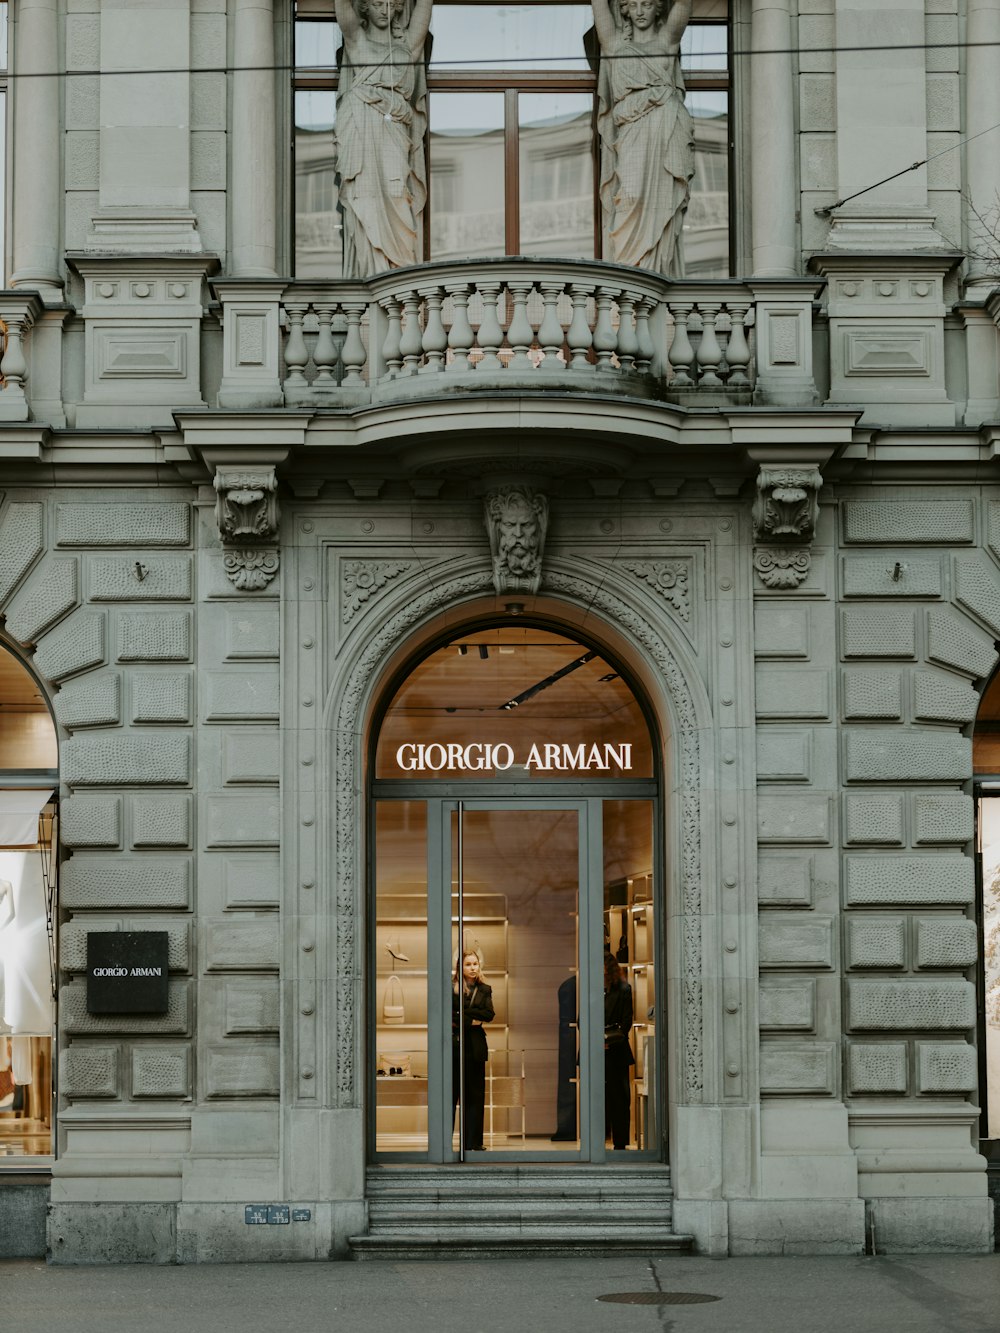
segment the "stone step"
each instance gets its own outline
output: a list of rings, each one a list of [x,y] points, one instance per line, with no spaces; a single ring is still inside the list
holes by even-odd
[[[355,1260],[411,1260],[444,1258],[493,1259],[578,1255],[617,1254],[644,1255],[678,1253],[690,1253],[693,1247],[693,1237],[660,1230],[637,1236],[580,1233],[575,1227],[558,1230],[523,1228],[519,1231],[489,1237],[464,1230],[458,1232],[438,1231],[427,1236],[413,1231],[352,1237],[348,1242]]]
[[[424,1232],[429,1230],[463,1232],[470,1235],[478,1232],[501,1235],[527,1228],[564,1232],[568,1227],[580,1234],[606,1234],[609,1230],[619,1234],[636,1235],[671,1230],[671,1216],[669,1212],[637,1218],[624,1212],[597,1216],[581,1214],[569,1209],[561,1211],[522,1210],[498,1216],[486,1208],[475,1216],[449,1209],[421,1214],[408,1210],[401,1214],[369,1215],[369,1234],[390,1234],[400,1231]]]

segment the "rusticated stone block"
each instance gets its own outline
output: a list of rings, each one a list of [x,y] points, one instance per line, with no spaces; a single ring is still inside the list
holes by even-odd
[[[113,1099],[119,1095],[119,1051],[117,1045],[95,1044],[76,1042],[61,1052],[59,1062],[61,1094],[71,1101],[90,1099]]]
[[[954,557],[953,564],[957,602],[986,624],[995,637],[1000,634],[1000,568],[979,551],[963,553]]]
[[[40,503],[10,503],[0,519],[0,606],[4,603],[26,573],[41,555],[44,548],[43,535],[43,510]]]
[[[905,1093],[907,1089],[907,1048],[905,1043],[895,1042],[866,1043],[850,1043],[848,1063],[849,1091],[855,1095],[863,1095],[887,1093]]]
[[[190,542],[190,506],[185,503],[145,503],[134,501],[127,503],[65,503],[57,505],[57,542],[59,546],[125,547],[129,548],[183,546]]]
[[[121,846],[122,824],[121,798],[115,796],[99,797],[73,796],[62,803],[60,833],[63,845],[73,848],[116,847]]]
[[[149,1046],[141,1045],[133,1046],[131,1053],[131,1097],[135,1099],[158,1098],[165,1099],[188,1098],[192,1095],[191,1074],[191,1052],[187,1045],[163,1043]]]
[[[280,997],[279,982],[275,979],[261,977],[252,979],[231,979],[224,982],[224,1030],[227,1036],[278,1033],[280,1025]]]
[[[761,977],[759,988],[759,1026],[762,1031],[813,1031],[816,1023],[816,982],[810,977]]]
[[[255,606],[243,606],[224,609],[226,661],[275,658],[279,656],[279,613],[277,605],[259,605]]]
[[[151,734],[118,732],[113,734],[74,736],[64,744],[62,754],[62,777],[70,786],[168,785],[188,784],[191,778],[190,736],[184,733]]]
[[[78,561],[74,558],[57,558],[45,562],[29,579],[25,586],[11,599],[6,612],[6,629],[20,643],[36,643],[43,633],[79,604],[79,576]]]
[[[853,1030],[929,1030],[968,1029],[974,1026],[976,1019],[975,986],[963,980],[870,980],[851,979],[847,981],[848,1025]]]
[[[46,635],[36,649],[34,663],[40,674],[48,680],[59,681],[67,677],[104,664],[106,655],[105,638],[105,622],[103,614],[86,614],[78,612]]]
[[[991,639],[953,611],[942,608],[927,611],[928,643],[928,656],[930,660],[945,666],[949,666],[971,677],[984,679],[990,676],[996,663],[998,654]]]
[[[186,672],[158,673],[138,673],[131,678],[131,719],[133,723],[149,725],[188,724],[192,721],[192,685],[190,673]]]
[[[843,506],[844,540],[849,543],[868,544],[943,544],[968,543],[974,541],[974,519],[972,502],[965,500],[944,500],[938,499],[923,501],[878,500],[874,501],[847,501]]]
[[[833,1042],[807,1041],[786,1041],[774,1039],[762,1041],[760,1047],[760,1087],[762,1095],[833,1095],[836,1089],[837,1048]]]
[[[771,913],[760,916],[758,929],[759,964],[761,968],[779,968],[785,970],[797,968],[830,969],[834,966],[833,949],[833,917],[815,915]]]
[[[891,795],[877,792],[866,792],[846,795],[844,799],[844,835],[846,845],[874,845],[897,846],[903,844],[903,798],[895,794]]]
[[[931,792],[918,794],[913,797],[914,825],[914,839],[917,844],[960,844],[970,841],[973,836],[973,819],[974,809],[972,797],[958,792]]]
[[[59,965],[62,970],[70,973],[86,971],[87,947],[87,935],[94,932],[137,931],[153,929],[168,932],[168,969],[173,972],[189,972],[191,968],[191,923],[185,920],[125,916],[111,917],[103,915],[93,918],[77,916],[59,931]]]
[[[961,917],[936,916],[918,919],[916,923],[917,944],[916,949],[916,967],[924,969],[967,969],[973,966],[978,956],[979,940],[977,925],[974,921]]]
[[[808,608],[801,606],[791,606],[778,602],[757,602],[754,607],[755,639],[754,648],[757,659],[778,658],[807,659],[810,653]]]
[[[85,856],[78,854],[63,865],[60,886],[60,898],[63,907],[76,910],[125,908],[130,909],[188,909],[191,904],[191,859],[179,856],[174,858]]]
[[[906,964],[906,935],[905,922],[899,918],[871,918],[849,919],[846,924],[847,956],[848,966],[853,969],[877,969],[881,970],[902,969]]]
[[[87,676],[64,686],[56,695],[54,701],[54,709],[58,722],[68,730],[86,727],[118,725],[121,721],[121,676],[117,673],[102,673]]]
[[[204,811],[206,844],[207,848],[251,846],[278,846],[280,834],[280,804],[278,791],[265,797],[247,794],[214,796],[206,798]]]
[[[915,905],[919,906],[967,904],[974,900],[974,874],[972,860],[961,856],[943,855],[919,856],[851,856],[846,859],[847,902],[849,906]]]
[[[205,1054],[205,1092],[208,1099],[278,1097],[280,1087],[279,1049],[277,1044],[234,1040],[230,1045],[209,1047]]]
[[[118,659],[125,662],[152,661],[189,661],[191,654],[191,622],[189,613],[172,614],[147,613],[121,614],[118,626]]]
[[[758,667],[756,674],[756,715],[760,718],[805,718],[827,719],[830,712],[830,679],[828,671],[799,669],[777,670],[772,667]]]
[[[942,731],[897,731],[881,729],[856,729],[847,732],[845,744],[845,772],[847,782],[964,781],[972,775],[972,739]]]
[[[782,906],[811,907],[813,898],[812,869],[812,858],[808,856],[773,856],[761,855],[758,859],[758,899],[762,907],[777,907]]]
[[[916,1047],[916,1089],[919,1094],[961,1094],[974,1091],[977,1085],[976,1051],[974,1047],[966,1043],[952,1042],[917,1042]]]
[[[913,697],[914,717],[918,720],[940,721],[964,724],[975,720],[979,705],[979,695],[969,683],[952,675],[935,671],[916,671],[913,675]]]
[[[843,594],[844,598],[863,597],[883,597],[902,598],[909,597],[936,598],[941,596],[941,568],[939,558],[916,557],[908,554],[897,561],[893,555],[887,553],[874,556],[853,556],[843,558]]]
[[[844,714],[847,719],[898,719],[902,712],[901,678],[898,669],[875,671],[848,668],[844,670],[842,677],[844,706]]]
[[[275,729],[267,731],[242,729],[226,733],[223,738],[223,766],[224,780],[227,785],[254,784],[276,784],[280,779],[280,733]]]
[[[280,933],[278,917],[272,913],[266,916],[238,918],[210,921],[205,924],[205,945],[204,949],[205,967],[208,972],[229,971],[277,971],[280,965]]]
[[[879,605],[847,608],[841,611],[842,654],[844,658],[913,658],[916,648],[915,614],[910,608]]]
[[[246,671],[206,672],[206,721],[252,720],[277,720],[279,716],[279,679],[277,671],[260,670],[252,672]]]
[[[161,795],[146,797],[134,796],[131,800],[131,841],[134,848],[155,847],[174,847],[185,848],[191,846],[191,802],[188,796]]]
[[[811,762],[811,734],[804,730],[791,731],[762,728],[757,731],[756,747],[757,753],[757,782],[794,781],[809,781]]]
[[[230,910],[244,908],[260,910],[277,908],[280,891],[280,870],[277,855],[264,852],[258,852],[252,855],[241,855],[222,858],[222,876],[225,907]]]
[[[799,794],[783,793],[779,795],[759,795],[757,804],[758,843],[801,843],[824,844],[830,842],[830,800],[824,793]]]
[[[123,554],[119,556],[92,558],[89,564],[88,579],[88,595],[92,602],[111,602],[190,601],[193,585],[191,556],[135,556]]]
[[[86,985],[84,981],[73,981],[60,989],[60,1011],[62,1030],[69,1035],[158,1034],[189,1035],[191,1030],[191,981],[170,979],[167,1014],[129,1014],[95,1015],[88,1012],[86,1006]]]

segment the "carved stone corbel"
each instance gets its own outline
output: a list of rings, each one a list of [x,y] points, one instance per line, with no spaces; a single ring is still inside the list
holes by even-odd
[[[511,484],[493,489],[485,495],[485,522],[489,536],[492,559],[494,587],[498,595],[513,593],[537,594],[541,583],[543,554],[548,522],[548,499],[528,485]]]
[[[822,475],[816,466],[765,466],[759,471],[752,517],[755,544],[754,567],[765,587],[776,589],[790,589],[798,586],[807,578],[811,563],[810,543],[814,537],[819,513],[818,493],[822,485]]]
[[[215,472],[216,516],[221,538],[226,549],[224,567],[231,582],[240,590],[259,590],[269,585],[279,570],[279,554],[273,547],[278,537],[279,511],[277,495],[278,483],[274,466],[235,467],[219,466]]]

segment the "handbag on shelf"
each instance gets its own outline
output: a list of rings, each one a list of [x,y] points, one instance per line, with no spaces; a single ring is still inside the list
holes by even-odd
[[[405,1006],[403,989],[401,980],[393,973],[387,980],[383,997],[382,1012],[382,1021],[384,1025],[403,1025],[405,1021]]]

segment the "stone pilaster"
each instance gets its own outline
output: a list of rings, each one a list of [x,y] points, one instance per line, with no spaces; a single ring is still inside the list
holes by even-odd
[[[11,180],[13,207],[13,272],[11,286],[35,288],[46,300],[60,301],[63,282],[59,264],[60,172],[61,140],[56,0],[23,0],[18,7],[15,35],[16,69],[13,97],[13,171]]]
[[[276,232],[275,122],[273,0],[236,0],[233,24],[233,80],[231,142],[231,198],[232,276],[246,278],[275,277]]]

